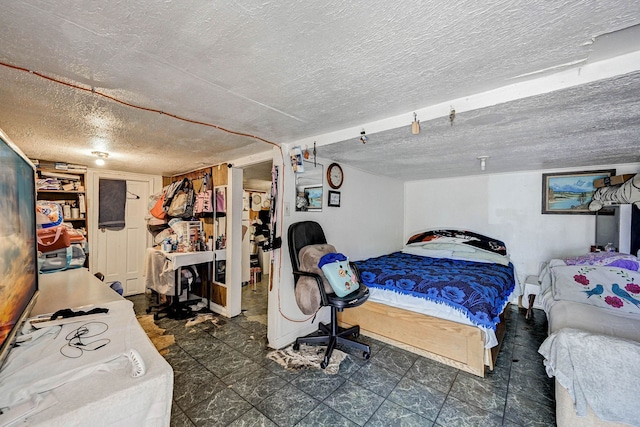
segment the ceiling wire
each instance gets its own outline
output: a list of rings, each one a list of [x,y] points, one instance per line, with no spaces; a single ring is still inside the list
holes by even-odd
[[[122,105],[141,110],[151,112],[162,114],[175,119],[189,123],[210,127],[235,135],[247,137],[269,144],[278,148],[282,159],[283,168],[282,175],[283,181],[281,185],[284,193],[284,153],[280,145],[255,135],[234,131],[215,124],[193,120],[159,110],[141,106],[135,105],[98,91],[93,87],[88,88],[72,83],[66,82],[56,78],[48,76],[39,72],[6,63],[0,61],[0,65],[16,70],[29,73],[50,81],[83,91],[98,95]],[[280,299],[280,294],[278,294],[278,311],[287,319],[294,322],[307,322],[311,317],[315,317],[315,314],[306,319],[296,320],[286,316],[282,309],[282,305]],[[282,271],[282,253],[279,251],[278,270],[280,275]],[[280,220],[279,231],[280,236],[282,236],[283,221]],[[284,198],[281,197],[281,204],[284,205]],[[285,209],[282,205],[281,212]],[[277,237],[277,231],[273,230]],[[314,156],[315,154],[315,143],[314,145]]]
[[[25,72],[62,85],[101,96],[112,101],[120,104],[129,107],[144,111],[158,113],[185,122],[200,125],[217,129],[230,134],[251,138],[280,148],[279,144],[273,142],[258,136],[242,132],[231,130],[215,124],[191,119],[179,116],[175,114],[165,112],[160,110],[133,104],[96,90],[94,87],[84,87],[74,83],[70,83],[44,74],[37,71],[30,70],[26,68],[13,65],[0,61],[0,65],[16,70]]]

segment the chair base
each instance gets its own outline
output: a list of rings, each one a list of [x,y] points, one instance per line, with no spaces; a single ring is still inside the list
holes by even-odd
[[[298,350],[301,343],[312,345],[327,345],[327,347],[324,358],[320,365],[323,370],[328,366],[333,350],[339,345],[345,347],[354,348],[363,352],[363,359],[369,359],[371,353],[369,345],[357,341],[347,337],[354,336],[356,339],[360,333],[360,329],[358,325],[346,329],[337,326],[337,310],[332,309],[332,321],[329,325],[320,323],[318,331],[308,336],[297,338],[293,346],[294,350]]]
[[[179,320],[183,320],[192,317],[194,315],[191,309],[187,306],[180,303],[176,304],[170,303],[162,306],[156,306],[147,308],[147,313],[150,314],[154,309],[158,310],[153,313],[154,320],[158,320],[163,317],[167,317],[171,319]]]
[[[172,319],[181,320],[193,317],[194,314],[190,306],[191,305],[200,301],[201,300],[195,300],[179,301],[177,297],[171,297],[171,301],[166,303],[160,303],[160,295],[155,292],[156,296],[156,305],[149,306],[146,310],[147,314],[151,314],[153,311],[153,316],[154,320],[158,320],[163,317],[167,317]]]

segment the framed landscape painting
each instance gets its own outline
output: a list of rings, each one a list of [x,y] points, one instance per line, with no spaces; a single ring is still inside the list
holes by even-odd
[[[599,170],[578,172],[547,173],[542,175],[542,214],[593,214],[588,208],[595,190],[593,184],[594,180],[615,175],[615,169],[609,169],[607,170]]]
[[[322,206],[323,188],[321,184],[320,186],[308,187],[304,189],[304,193],[308,201],[308,206],[307,211],[322,211]]]

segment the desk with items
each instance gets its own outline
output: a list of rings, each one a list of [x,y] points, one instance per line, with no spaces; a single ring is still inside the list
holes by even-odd
[[[212,275],[212,265],[214,258],[214,251],[182,252],[167,252],[148,247],[145,257],[145,277],[146,287],[160,296],[170,296],[173,300],[167,305],[161,305],[149,308],[146,313],[150,313],[155,309],[159,309],[154,314],[154,319],[158,319],[160,313],[165,313],[169,318],[182,319],[192,316],[190,305],[199,302],[208,308],[209,302],[210,282]],[[191,284],[190,280],[195,281],[196,269],[191,269],[194,275],[185,281],[182,272],[184,268],[197,266],[205,264],[204,275],[201,281],[202,295],[196,300],[188,300]]]

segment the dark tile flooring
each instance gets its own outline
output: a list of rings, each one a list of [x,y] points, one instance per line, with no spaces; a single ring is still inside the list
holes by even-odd
[[[265,357],[270,350],[266,344],[266,282],[261,282],[254,292],[251,285],[243,289],[243,314],[232,319],[219,317],[217,326],[208,321],[186,329],[184,320],[160,319],[156,323],[175,336],[176,342],[165,357],[174,369],[174,395],[171,426],[421,426],[555,426],[553,381],[546,376],[538,348],[546,336],[547,324],[544,312],[535,309],[532,319],[525,319],[523,310],[511,305],[505,339],[494,370],[482,379],[379,341],[362,336],[372,347],[372,357],[366,361],[357,355],[350,355],[341,365],[338,375],[327,375],[318,368],[294,372],[286,370]],[[143,314],[150,300],[147,295],[131,297],[137,313]]]

